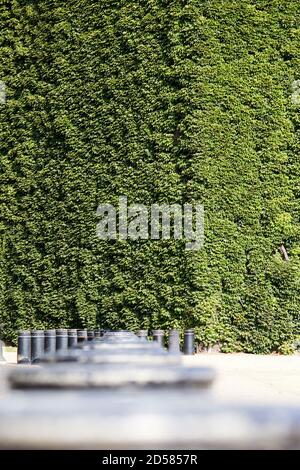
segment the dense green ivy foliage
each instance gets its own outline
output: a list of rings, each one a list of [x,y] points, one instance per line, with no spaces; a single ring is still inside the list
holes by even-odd
[[[0,78],[7,86],[7,102],[0,106],[1,210],[0,233],[0,312],[5,340],[15,340],[16,331],[22,328],[71,327],[103,325],[113,328],[195,327],[200,341],[206,346],[219,343],[223,351],[267,352],[287,349],[297,331],[300,290],[299,254],[300,132],[299,106],[291,101],[291,84],[300,77],[299,0],[0,0]],[[182,240],[100,241],[95,235],[97,205],[106,202],[117,203],[119,195],[127,195],[129,203],[205,203],[205,247],[199,251],[186,251]],[[285,262],[279,250],[283,243],[290,259]]]

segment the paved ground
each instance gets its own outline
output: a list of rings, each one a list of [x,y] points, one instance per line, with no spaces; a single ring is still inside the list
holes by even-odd
[[[8,352],[4,350],[5,351],[3,351],[6,362],[0,362],[0,399],[8,392],[8,388],[7,383],[6,376],[9,371],[9,369],[16,366],[17,357],[16,352]]]
[[[6,350],[2,351],[4,352],[4,358],[6,359],[7,363],[16,363],[17,361],[17,356],[16,352],[7,352]]]
[[[237,402],[278,403],[294,404],[300,406],[300,355],[286,356],[272,355],[230,354],[201,354],[191,357],[185,357],[184,361],[189,364],[208,365],[214,367],[217,373],[217,378],[214,388],[214,395],[221,400],[232,400]]]
[[[205,365],[212,366],[217,371],[217,377],[213,391],[215,397],[221,400],[232,400],[238,402],[277,403],[283,403],[300,405],[300,355],[286,356],[271,355],[267,356],[244,354],[200,354],[195,356],[184,357],[184,362],[191,365]],[[5,391],[5,376],[11,367],[17,367],[11,364],[16,363],[16,352],[5,352],[5,357],[7,362],[4,366],[0,365],[0,399]]]

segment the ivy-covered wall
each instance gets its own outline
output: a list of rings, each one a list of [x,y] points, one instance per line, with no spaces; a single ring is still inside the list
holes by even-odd
[[[113,328],[196,327],[198,339],[206,346],[220,344],[223,351],[267,352],[288,350],[298,329],[300,294],[300,245],[299,216],[300,176],[299,105],[291,99],[293,82],[300,78],[300,21],[299,0],[0,0],[0,79],[6,84],[7,100],[0,107],[1,208],[0,233],[0,321],[5,339],[14,341],[20,328],[72,327],[101,325]],[[117,203],[119,195],[126,195],[129,203],[205,203],[205,245],[201,251],[187,251],[182,240],[101,241],[96,236],[96,208],[101,202]],[[286,249],[290,260],[285,260],[280,250],[282,244]]]

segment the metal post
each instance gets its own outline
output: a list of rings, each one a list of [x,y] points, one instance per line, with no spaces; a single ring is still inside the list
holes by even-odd
[[[189,329],[184,332],[184,342],[183,351],[185,355],[193,355],[195,352],[194,332],[194,330],[190,329]]]
[[[179,331],[175,329],[169,331],[169,338],[168,349],[170,353],[176,353],[176,354],[180,353],[180,338]]]
[[[68,333],[67,329],[60,328],[62,329],[56,329],[56,351],[65,350],[68,348]]]
[[[44,331],[45,341],[44,348],[45,346],[45,353],[50,354],[55,354],[56,348],[56,330],[54,329],[49,329],[51,330],[46,330]]]
[[[45,339],[44,334],[44,330],[32,330],[31,333],[31,363],[34,364],[39,363],[41,358],[44,354],[44,343]]]
[[[82,330],[77,330],[77,339],[78,343],[81,343],[87,341],[87,330],[85,329],[80,329]]]
[[[93,340],[95,336],[94,331],[90,330],[88,330],[87,333],[87,337],[88,341],[92,341]]]
[[[20,364],[30,364],[31,362],[31,332],[28,330],[24,330],[19,332],[18,336],[17,357],[17,362]]]
[[[68,332],[68,348],[71,348],[77,345],[77,330],[75,329],[69,329]]]
[[[164,347],[164,331],[162,330],[152,330],[152,334],[153,340],[158,342],[161,347]]]

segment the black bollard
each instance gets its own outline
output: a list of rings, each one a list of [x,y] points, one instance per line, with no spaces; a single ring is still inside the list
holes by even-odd
[[[152,334],[153,340],[158,342],[161,347],[164,347],[164,331],[162,330],[152,330]]]
[[[3,354],[3,342],[4,341],[0,340],[0,362],[6,362]]]
[[[77,330],[77,339],[78,343],[81,343],[87,341],[87,330],[85,329],[80,329],[82,330]]]
[[[17,357],[17,362],[20,364],[30,364],[31,362],[31,332],[28,330],[24,330],[19,332],[18,336]]]
[[[44,330],[32,330],[31,333],[31,364],[35,364],[40,362],[41,358],[44,354],[44,345],[45,339],[44,334]]]
[[[137,336],[142,339],[147,339],[148,337],[148,330],[140,330],[137,332]]]
[[[68,329],[68,348],[71,348],[77,345],[77,330],[75,329]]]
[[[45,353],[54,354],[55,354],[56,350],[56,331],[55,329],[51,329],[49,330],[45,330],[44,333],[45,338],[44,339],[44,345]]]
[[[87,339],[88,341],[92,341],[93,340],[95,336],[94,331],[90,330],[88,330],[87,333]]]
[[[170,353],[180,353],[180,338],[179,331],[175,329],[169,331],[169,336],[168,349]]]
[[[184,331],[184,342],[183,351],[185,355],[193,355],[195,352],[194,334],[194,330],[190,329]]]
[[[56,329],[56,351],[67,350],[68,348],[68,333],[67,329],[60,328],[62,329]]]

